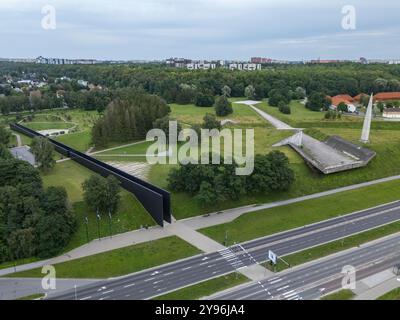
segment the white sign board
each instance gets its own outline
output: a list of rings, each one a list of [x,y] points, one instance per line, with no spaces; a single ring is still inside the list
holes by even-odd
[[[268,255],[268,259],[274,264],[278,263],[277,262],[277,255],[273,252],[270,250],[269,249]]]

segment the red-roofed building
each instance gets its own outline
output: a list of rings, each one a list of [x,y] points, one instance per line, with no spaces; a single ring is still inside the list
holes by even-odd
[[[385,101],[396,100],[400,100],[400,92],[385,92],[383,93],[379,93],[374,96],[374,100],[377,101]]]
[[[354,104],[354,99],[350,95],[344,94],[343,95],[339,95],[332,97],[331,96],[332,106],[335,110],[340,105],[338,104],[344,103],[346,104],[348,108],[348,112],[354,113],[357,109],[355,105]]]

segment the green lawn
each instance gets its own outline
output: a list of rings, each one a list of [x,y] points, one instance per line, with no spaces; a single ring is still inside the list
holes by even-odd
[[[277,118],[287,123],[292,126],[302,128],[304,123],[310,123],[333,122],[359,122],[361,123],[363,119],[359,117],[347,116],[342,116],[342,119],[335,121],[329,121],[324,119],[324,112],[318,112],[312,111],[308,109],[302,104],[298,101],[294,100],[290,102],[291,111],[291,115],[282,114],[277,107],[270,106],[267,99],[261,103],[257,105],[260,109]]]
[[[215,109],[212,107],[198,107],[192,104],[186,105],[170,104],[171,112],[171,117],[185,124],[193,125],[194,124],[199,124],[203,122],[203,118],[207,112],[215,115]],[[254,111],[248,106],[241,104],[234,103],[235,101],[246,100],[244,97],[239,99],[231,99],[232,103],[233,113],[225,117],[218,117],[218,120],[230,119],[236,121],[240,122],[242,124],[264,124],[265,126],[272,127]]]
[[[400,181],[397,180],[346,192],[293,204],[255,212],[245,214],[230,223],[223,224],[200,230],[204,234],[223,244],[225,237],[225,233],[228,232],[230,243],[237,242],[241,242],[309,224],[355,211],[364,209],[384,203],[399,200],[400,196],[398,191],[400,186]]]
[[[88,209],[83,201],[82,183],[94,173],[88,169],[72,161],[66,161],[61,163],[57,163],[55,167],[50,173],[42,175],[45,186],[60,186],[65,187],[77,218],[78,224],[78,230],[65,250],[70,250],[87,242],[86,233],[86,229],[83,218],[87,215],[89,219],[89,240],[98,238],[97,221],[95,217],[95,213]],[[121,196],[121,201],[117,212],[113,218],[111,233],[116,234],[138,229],[142,225],[154,225],[155,223],[152,218],[132,194],[122,189]],[[100,224],[100,231],[101,237],[109,236],[109,220],[108,216],[104,216]]]
[[[138,143],[127,147],[123,147],[103,152],[102,152],[98,154],[105,155],[121,155],[125,154],[129,155],[134,154],[141,155],[146,154],[147,149],[150,145],[154,144],[154,141],[143,141],[145,142]]]
[[[200,253],[200,251],[177,237],[170,237],[158,240],[135,245],[103,253],[54,265],[55,266],[58,278],[66,278],[103,279],[125,275],[153,267],[180,259],[192,256]],[[17,273],[11,275],[12,277],[33,278],[42,278],[41,268],[31,270]]]
[[[238,273],[232,273],[230,274],[213,279],[191,286],[178,290],[156,298],[153,300],[195,300],[212,295],[216,293],[239,285],[245,283],[250,280],[243,275]]]
[[[37,131],[53,129],[69,129],[75,126],[74,125],[73,123],[58,122],[26,122],[28,123],[23,123],[23,125],[33,130]]]
[[[400,288],[396,288],[398,289],[395,289],[378,298],[377,300],[393,300],[400,301]]]
[[[81,152],[86,152],[91,146],[91,133],[88,129],[87,130],[78,132],[55,137],[54,140],[58,141],[64,144]]]
[[[356,295],[350,290],[342,290],[325,296],[320,300],[350,300]]]

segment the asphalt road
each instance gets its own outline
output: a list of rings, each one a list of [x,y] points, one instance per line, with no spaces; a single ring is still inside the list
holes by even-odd
[[[314,299],[320,297],[322,292],[326,293],[340,288],[344,274],[342,274],[343,267],[351,265],[357,270],[356,275],[357,281],[374,274],[392,267],[400,262],[400,235],[386,240],[378,242],[372,245],[357,249],[317,263],[313,263],[307,266],[298,268],[296,270],[287,272],[278,276],[235,289],[223,294],[212,297],[212,299],[221,300],[293,300]]]
[[[267,260],[268,251],[272,250],[279,255],[283,256],[307,249],[311,247],[319,245],[400,220],[400,201],[394,203],[336,218],[300,228],[251,241],[225,249],[219,252],[201,255],[116,279],[111,279],[87,286],[77,288],[77,299],[87,300],[98,299],[106,300],[111,299],[129,300],[134,299],[148,299],[187,286],[226,274]],[[63,294],[49,295],[49,299],[76,299],[75,291],[67,291]]]

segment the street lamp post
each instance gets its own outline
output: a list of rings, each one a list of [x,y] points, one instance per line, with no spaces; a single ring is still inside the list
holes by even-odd
[[[109,210],[109,226],[110,238],[112,238],[112,219],[111,210]]]
[[[99,212],[97,209],[97,221],[98,231],[98,235],[99,241],[101,241],[100,228],[100,220],[101,218],[99,214]]]
[[[86,215],[85,220],[85,224],[86,232],[87,242],[89,242],[88,226],[88,218]]]

